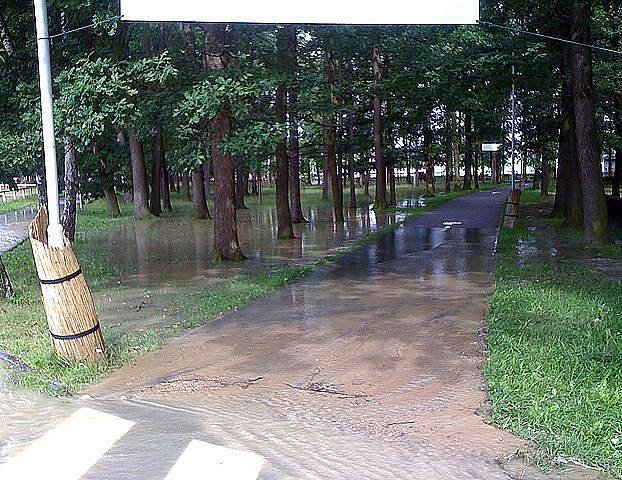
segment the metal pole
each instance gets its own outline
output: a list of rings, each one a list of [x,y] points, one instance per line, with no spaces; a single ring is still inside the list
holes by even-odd
[[[50,59],[50,44],[46,0],[34,0],[39,67],[43,135],[46,179],[48,205],[49,225],[47,230],[49,247],[64,249],[64,237],[63,230],[60,220],[60,215],[56,150],[53,111],[52,83]]]
[[[512,172],[511,187],[514,191],[515,187],[515,143],[516,115],[516,106],[515,83],[515,67],[516,66],[512,65],[512,94],[511,98],[512,104],[512,109],[511,144],[511,152]]]

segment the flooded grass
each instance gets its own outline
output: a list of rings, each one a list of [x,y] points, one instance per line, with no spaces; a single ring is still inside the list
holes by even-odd
[[[543,255],[521,260],[519,245],[539,233],[530,230],[524,224],[516,230],[501,229],[494,289],[488,300],[488,354],[485,368],[495,423],[534,443],[551,461],[575,460],[603,469],[614,475],[622,475],[622,285],[573,262]],[[532,195],[525,195],[522,202],[537,201]]]
[[[425,207],[400,208],[401,218],[353,241],[342,243],[340,247],[327,246],[321,255],[306,263],[292,262],[254,266],[223,278],[210,288],[200,289],[190,284],[183,284],[170,304],[166,319],[161,319],[155,327],[127,329],[122,335],[111,326],[103,326],[109,352],[109,363],[98,367],[85,364],[71,365],[57,357],[50,348],[45,316],[29,244],[25,243],[3,256],[17,293],[11,300],[0,300],[0,348],[26,364],[30,370],[16,374],[14,380],[19,386],[52,394],[68,394],[78,392],[83,386],[95,382],[112,369],[120,367],[140,355],[160,347],[167,338],[178,335],[185,329],[210,322],[226,312],[240,307],[273,291],[340,257],[347,252],[356,249],[397,228],[407,219],[420,215],[433,208],[466,192],[454,192],[428,199]],[[122,205],[123,218],[108,219],[103,202],[96,202],[86,207],[78,219],[79,236],[73,246],[94,294],[105,292],[128,272],[120,262],[111,261],[111,245],[104,242],[94,243],[89,240],[109,235],[111,230],[126,227],[136,221],[131,218],[131,205]],[[155,226],[155,231],[171,222],[193,222],[191,204],[175,197],[174,213],[167,213],[159,218],[150,218],[136,223]],[[321,202],[321,189],[311,188],[305,191],[306,203]],[[414,194],[411,186],[402,186],[398,191],[403,196]],[[251,210],[261,211],[264,207],[253,203],[254,199],[247,203]],[[264,198],[265,206],[274,206],[269,191]]]

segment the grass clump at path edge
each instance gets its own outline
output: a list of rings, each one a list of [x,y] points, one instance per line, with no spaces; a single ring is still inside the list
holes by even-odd
[[[616,476],[622,476],[622,285],[584,267],[542,255],[534,257],[525,254],[535,246],[535,234],[524,225],[514,230],[502,229],[500,233],[494,288],[488,300],[488,351],[485,370],[495,423],[534,443],[550,459],[559,461],[576,460],[600,468]]]

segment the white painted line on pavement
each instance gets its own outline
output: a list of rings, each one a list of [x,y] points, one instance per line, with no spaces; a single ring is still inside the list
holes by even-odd
[[[207,478],[211,480],[255,480],[258,476],[264,462],[264,458],[253,453],[234,450],[193,439],[170,471],[165,480],[203,480]]]
[[[87,408],[81,408],[61,423],[28,446],[5,463],[0,465],[0,480],[32,480],[36,479],[55,480],[77,480],[91,468],[121,437],[131,429],[134,423],[118,417]]]

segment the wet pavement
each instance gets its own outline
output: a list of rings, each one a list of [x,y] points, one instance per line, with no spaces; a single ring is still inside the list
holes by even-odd
[[[36,212],[35,206],[25,209],[3,214],[0,214],[0,254],[14,248],[26,239],[28,235],[28,227]]]
[[[197,328],[116,372],[87,392],[89,397],[64,401],[62,408],[69,413],[85,406],[135,423],[108,449],[72,479],[257,478],[266,479],[481,479],[541,478],[539,472],[528,474],[519,466],[507,471],[499,461],[528,446],[510,435],[487,424],[485,386],[480,370],[482,360],[485,299],[491,284],[498,224],[507,189],[461,197],[405,225],[295,283],[201,328]],[[71,460],[71,451],[58,451],[58,463]],[[9,469],[16,449],[14,441],[4,467]],[[212,453],[215,445],[232,451]],[[217,468],[230,473],[208,476]],[[93,432],[104,427],[93,420]],[[231,474],[246,465],[245,474]]]
[[[258,454],[267,459],[259,478],[508,478],[495,459],[512,453],[523,445],[507,434],[487,425],[480,412],[485,398],[480,370],[485,296],[490,286],[497,227],[506,191],[499,194],[486,193],[460,198],[402,227],[295,284],[225,317],[215,324],[195,330],[117,372],[89,392],[102,405],[114,405],[121,397],[129,419],[155,416],[155,438],[172,446],[167,454],[173,463],[188,437]],[[91,478],[163,478],[171,462],[155,462],[151,476],[140,477],[139,471],[127,472],[128,464],[110,459],[94,468]],[[175,425],[174,431],[162,430],[162,425]],[[156,452],[143,452],[139,456],[158,456]],[[459,220],[465,228],[455,227]]]

